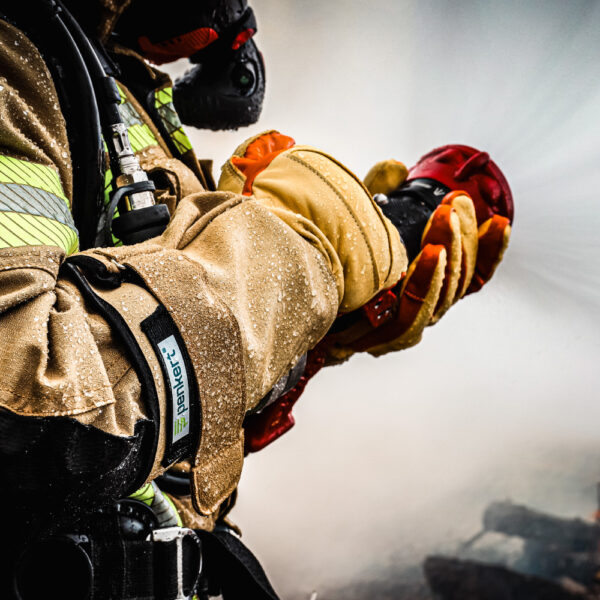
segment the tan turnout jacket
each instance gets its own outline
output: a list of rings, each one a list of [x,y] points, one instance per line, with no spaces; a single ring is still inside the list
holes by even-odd
[[[154,130],[156,142],[137,151],[143,168],[163,170],[168,184],[158,196],[170,205],[173,220],[163,236],[135,246],[99,249],[88,252],[115,273],[122,264],[137,272],[146,285],[126,283],[113,290],[96,290],[123,316],[152,366],[161,410],[161,438],[151,478],[163,472],[165,383],[155,355],[139,324],[161,304],[170,312],[188,348],[199,389],[203,415],[199,446],[192,460],[194,506],[202,515],[211,516],[237,485],[243,458],[243,417],[297,361],[324,336],[339,311],[358,308],[380,290],[397,282],[407,265],[398,234],[383,217],[357,178],[327,155],[307,147],[295,147],[279,155],[257,180],[258,197],[240,195],[243,177],[231,162],[226,164],[219,192],[205,192],[194,170],[171,155]],[[114,435],[130,437],[137,422],[148,417],[136,375],[109,325],[83,298],[78,288],[58,271],[66,255],[77,252],[77,237],[69,209],[77,199],[72,197],[70,150],[55,88],[41,56],[23,33],[0,21],[0,304],[0,408],[30,418],[66,416]],[[142,108],[130,96],[126,98],[144,126],[153,129]]]

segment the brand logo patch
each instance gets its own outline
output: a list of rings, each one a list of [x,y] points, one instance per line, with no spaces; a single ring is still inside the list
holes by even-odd
[[[172,335],[157,343],[158,347],[162,354],[168,375],[169,383],[171,388],[172,408],[172,442],[174,443],[187,436],[190,432],[190,396],[186,369],[181,351],[175,337]]]

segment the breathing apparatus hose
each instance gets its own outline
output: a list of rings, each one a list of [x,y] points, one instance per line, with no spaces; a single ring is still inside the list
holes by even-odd
[[[92,132],[97,132],[99,150],[103,153],[101,134],[108,150],[110,165],[113,176],[113,195],[105,211],[98,210],[95,199],[104,188],[102,160],[86,161],[75,173],[75,182],[84,179],[88,189],[75,185],[76,199],[73,211],[77,227],[80,231],[80,248],[85,249],[95,246],[112,245],[112,228],[125,244],[135,243],[161,234],[170,219],[167,206],[156,205],[153,193],[154,186],[140,165],[130,145],[126,126],[119,111],[121,97],[114,78],[107,74],[92,43],[79,24],[59,0],[43,0],[34,3],[42,7],[48,23],[52,25],[54,39],[58,38],[68,49],[68,60],[75,62],[74,70],[77,74],[79,87],[87,102],[86,113],[83,119]],[[23,27],[21,23],[28,20],[21,9],[12,9],[8,12],[17,13],[17,24],[27,33],[34,29],[34,43],[42,36],[41,27]],[[52,45],[42,44],[48,52],[47,61],[52,64]],[[72,150],[85,153],[84,144],[90,140],[83,140]],[[117,207],[121,215],[112,222]],[[80,165],[79,156],[74,156],[74,165]],[[81,172],[82,170],[96,170],[93,174]],[[58,66],[57,72],[65,71]],[[90,183],[96,189],[90,190]],[[71,107],[77,103],[70,102]]]
[[[111,168],[114,178],[115,189],[107,209],[104,223],[96,240],[99,245],[109,245],[112,241],[111,233],[114,225],[115,231],[125,244],[136,243],[160,234],[168,224],[169,212],[166,206],[156,204],[153,192],[155,188],[140,164],[131,147],[126,126],[121,116],[119,109],[121,98],[115,79],[107,74],[93,46],[79,24],[59,0],[45,0],[55,6],[58,20],[77,46],[87,68],[97,101],[98,112],[104,139],[107,145]],[[119,209],[120,217],[112,221],[117,208]]]

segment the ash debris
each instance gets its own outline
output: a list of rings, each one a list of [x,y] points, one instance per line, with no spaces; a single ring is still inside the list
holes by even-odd
[[[456,557],[428,556],[424,563],[425,578],[436,600],[591,600],[600,598],[600,535],[599,510],[596,521],[587,521],[579,518],[567,519],[542,512],[526,506],[505,501],[491,503],[483,513],[483,529],[464,544]],[[499,542],[478,552],[477,545],[489,533],[520,542],[520,551],[505,552]],[[600,485],[597,494],[600,501]]]

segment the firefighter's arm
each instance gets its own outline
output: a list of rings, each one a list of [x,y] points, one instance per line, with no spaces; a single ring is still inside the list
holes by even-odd
[[[232,194],[203,194],[187,198],[179,207],[165,236],[150,243],[124,248],[75,253],[77,239],[69,209],[71,198],[70,157],[64,122],[52,80],[39,53],[25,37],[9,25],[0,22],[0,63],[1,165],[2,179],[0,221],[0,356],[2,379],[0,386],[0,465],[4,481],[20,482],[6,486],[6,494],[17,494],[15,501],[50,507],[91,505],[133,492],[143,481],[153,479],[183,453],[191,460],[196,509],[210,516],[237,485],[243,458],[242,422],[246,412],[303,353],[320,339],[335,317],[340,298],[328,259],[265,207]],[[162,358],[162,348],[173,360],[169,363]]]
[[[4,481],[19,481],[19,485],[8,485],[6,493],[19,495],[15,500],[52,507],[90,505],[130,493],[181,457],[190,458],[196,510],[212,515],[237,485],[243,457],[242,421],[246,412],[303,353],[320,339],[335,317],[340,298],[327,258],[265,207],[232,194],[199,194],[181,202],[165,235],[144,245],[75,253],[76,238],[69,210],[71,190],[69,148],[54,86],[40,54],[25,37],[9,25],[0,22],[2,40],[0,106],[3,122],[0,134],[7,196],[0,247],[0,365],[3,375],[0,387],[0,463]]]
[[[191,195],[180,203],[166,232],[159,238],[130,247],[98,249],[65,257],[70,248],[57,243],[36,246],[20,244],[0,250],[0,357],[3,379],[0,389],[0,426],[11,433],[0,440],[3,468],[35,474],[20,481],[20,494],[54,491],[58,502],[91,502],[126,495],[183,456],[190,458],[195,509],[211,516],[237,485],[243,460],[243,418],[285,373],[327,333],[339,312],[357,310],[381,290],[396,284],[406,269],[406,256],[396,229],[388,222],[358,179],[327,155],[309,148],[276,145],[244,144],[226,167],[220,184],[224,192]],[[51,135],[47,144],[43,115],[21,123],[14,111],[23,107],[8,103],[4,110],[12,133],[11,152],[21,151],[19,160],[46,165],[57,173],[68,198],[70,182],[58,155],[52,153]],[[11,87],[29,92],[28,106],[34,106],[37,87],[24,82]],[[52,85],[46,72],[43,84]]]

